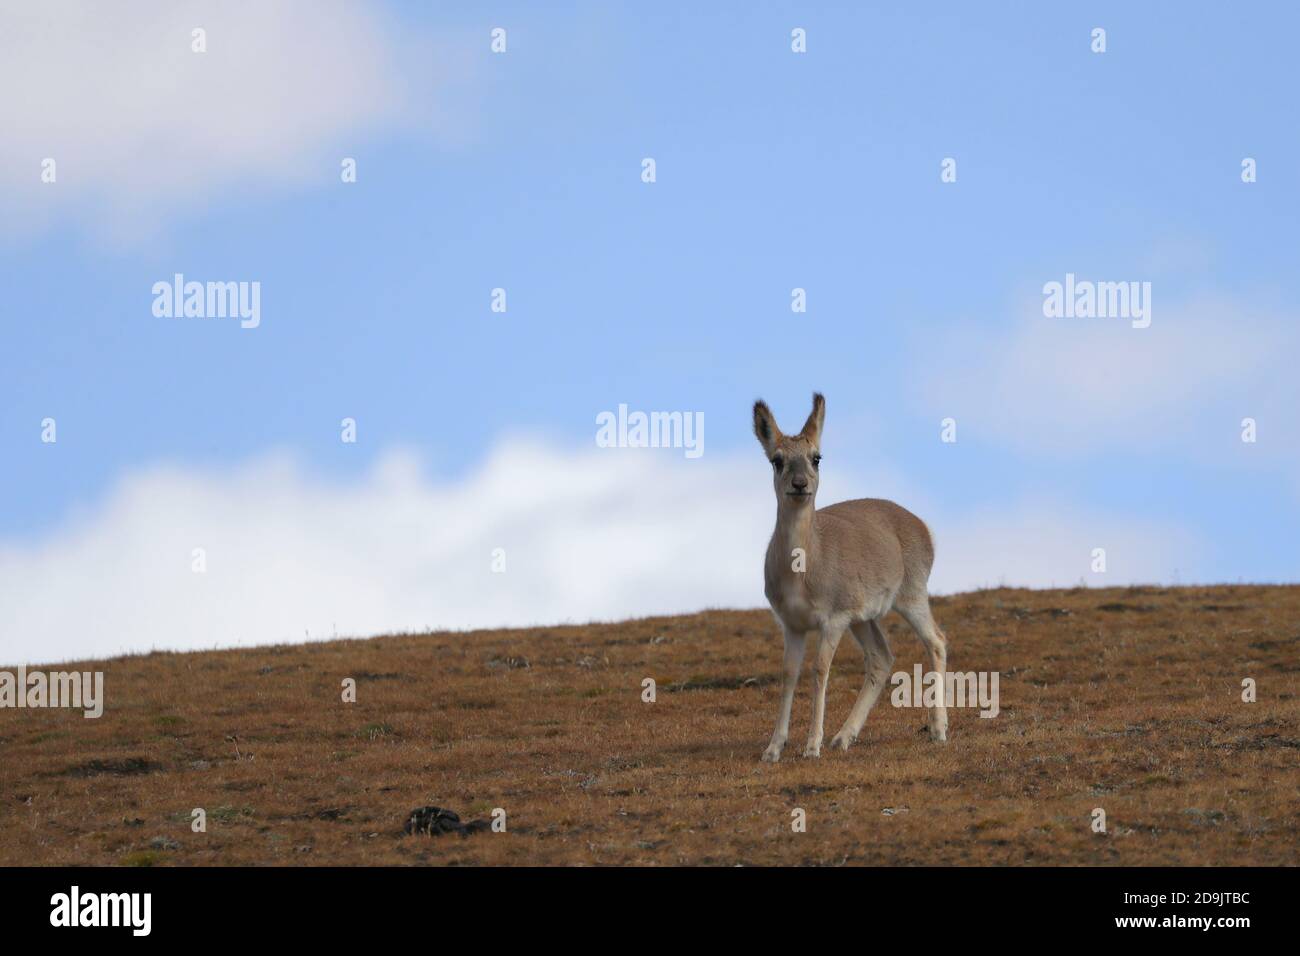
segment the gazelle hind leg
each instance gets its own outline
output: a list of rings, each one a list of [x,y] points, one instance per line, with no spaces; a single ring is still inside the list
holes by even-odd
[[[853,623],[850,628],[856,641],[863,651],[866,673],[861,690],[845,722],[831,742],[831,747],[846,750],[857,738],[871,710],[887,682],[894,659],[894,655],[882,630],[875,619]]]
[[[946,685],[946,638],[933,619],[927,593],[921,592],[919,596],[904,600],[900,598],[895,607],[917,634],[925,648],[928,670],[938,675],[939,697],[937,705],[929,709],[927,723],[931,738],[939,743],[947,740]]]

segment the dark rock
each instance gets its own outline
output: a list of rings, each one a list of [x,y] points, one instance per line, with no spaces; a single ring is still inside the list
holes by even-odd
[[[453,811],[435,806],[425,806],[412,811],[403,829],[404,834],[437,836],[447,833],[458,833],[463,837],[475,832],[479,832],[490,828],[490,823],[485,820],[480,820],[463,823],[458,814]]]

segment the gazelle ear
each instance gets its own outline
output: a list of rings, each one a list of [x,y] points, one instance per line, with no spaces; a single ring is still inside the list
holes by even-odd
[[[825,413],[825,401],[823,395],[819,393],[814,393],[812,410],[801,432],[801,436],[816,445],[820,444],[820,439]]]
[[[761,399],[753,406],[753,422],[755,435],[763,446],[765,452],[769,458],[774,454],[779,440],[783,437],[768,406]]]

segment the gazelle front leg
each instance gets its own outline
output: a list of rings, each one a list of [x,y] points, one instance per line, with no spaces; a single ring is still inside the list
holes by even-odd
[[[793,699],[804,657],[806,637],[804,633],[792,631],[784,627],[784,639],[783,678],[781,704],[776,726],[770,742],[762,757],[765,762],[778,762],[788,737]]]
[[[831,663],[839,642],[843,635],[845,622],[837,621],[823,626],[819,631],[815,669],[815,682],[813,700],[813,713],[809,736],[803,755],[807,757],[819,757],[823,740],[825,703]]]

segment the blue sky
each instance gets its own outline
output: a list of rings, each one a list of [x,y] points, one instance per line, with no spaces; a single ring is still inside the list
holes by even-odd
[[[1294,7],[1267,3],[1245,15],[1209,4],[725,4],[672,4],[631,12],[596,4],[351,5],[346,15],[374,27],[354,64],[349,29],[322,41],[310,25],[344,11],[325,7],[307,22],[182,5],[165,30],[123,45],[121,55],[152,56],[140,43],[188,45],[189,24],[209,22],[209,52],[177,63],[214,72],[204,97],[187,104],[188,72],[137,81],[175,88],[125,123],[111,114],[140,100],[126,88],[92,135],[72,96],[3,120],[18,131],[0,164],[0,281],[5,291],[0,341],[0,555],[26,560],[83,535],[129,477],[158,468],[220,478],[270,455],[287,455],[308,479],[345,495],[397,448],[415,455],[424,482],[471,485],[504,442],[535,441],[562,465],[591,453],[595,415],[618,406],[703,412],[708,458],[745,463],[721,480],[767,485],[766,466],[750,432],[749,405],[761,394],[789,429],[801,424],[813,388],[828,395],[825,453],[849,497],[888,493],[950,519],[1051,514],[1168,539],[1128,575],[1138,580],[1287,581],[1296,579],[1298,388],[1288,369],[1296,339],[1297,122]],[[358,94],[334,115],[332,88],[307,132],[250,86],[220,75],[252,32],[303,36],[304,53],[284,42],[282,67],[246,66],[259,82],[335,69]],[[1153,283],[1153,327],[1132,330],[1124,320],[1043,318],[1040,287],[1065,276]],[[262,325],[155,318],[150,287],[178,271],[192,279],[260,281]],[[98,61],[69,63],[69,87],[116,84],[114,43],[102,42]],[[1034,536],[985,542],[985,579],[953,577],[955,587],[1018,578],[1000,556]],[[54,186],[38,180],[51,141],[67,152]],[[358,444],[339,442],[339,419],[358,420]],[[357,158],[358,182],[339,182],[340,158]],[[126,164],[109,174],[95,164],[112,147]],[[69,8],[52,7],[61,29],[82,31]],[[58,444],[41,444],[40,421],[57,419]],[[807,29],[807,54],[790,52],[791,28]],[[489,51],[491,28],[507,29],[507,53]],[[492,288],[507,289],[508,313],[489,311]],[[939,421],[957,419],[958,442],[941,443]],[[807,289],[808,313],[790,312],[793,287]],[[957,183],[939,182],[944,157],[957,159]],[[1239,440],[1245,416],[1258,419],[1258,442]],[[1242,158],[1257,159],[1258,182],[1241,182]],[[1106,53],[1089,50],[1094,26],[1107,30]],[[656,159],[657,182],[640,181],[642,158]],[[691,494],[730,495],[695,476]],[[762,602],[756,555],[752,605]],[[79,602],[72,578],[56,592]],[[292,95],[313,100],[309,79]]]

